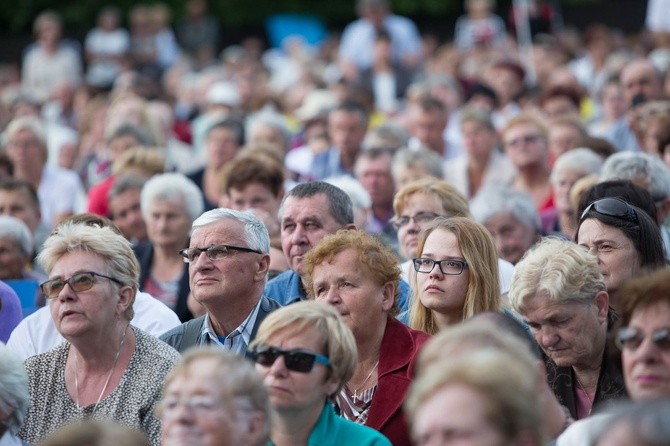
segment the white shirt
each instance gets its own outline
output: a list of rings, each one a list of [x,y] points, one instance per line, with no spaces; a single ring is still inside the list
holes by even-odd
[[[7,348],[24,360],[31,356],[47,352],[65,340],[57,331],[47,304],[29,316],[23,319],[13,331],[7,343]],[[156,337],[181,324],[180,320],[172,310],[149,294],[138,291],[135,300],[133,307],[135,313],[131,323],[142,330]]]

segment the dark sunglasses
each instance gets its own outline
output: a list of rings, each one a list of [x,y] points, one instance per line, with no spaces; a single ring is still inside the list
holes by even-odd
[[[626,349],[632,351],[637,350],[648,336],[648,335],[636,328],[628,327],[624,327],[619,330],[615,339],[616,344],[621,350]],[[650,334],[653,343],[660,349],[666,351],[670,351],[670,329],[666,328],[662,328],[655,331]]]
[[[120,285],[124,285],[122,282],[115,278],[91,271],[85,271],[72,275],[69,279],[57,278],[46,281],[39,286],[43,294],[48,298],[53,299],[57,297],[64,288],[68,283],[74,292],[82,292],[91,289],[96,282],[96,276],[110,280]]]
[[[279,356],[283,356],[285,365],[288,370],[301,373],[309,373],[313,368],[316,362],[320,363],[327,366],[331,364],[327,356],[296,350],[284,350],[272,347],[262,347],[257,349],[250,351],[250,357],[257,363],[266,367],[271,367]]]
[[[639,222],[637,214],[633,207],[621,199],[613,197],[608,197],[593,202],[586,207],[580,217],[580,222],[589,216],[589,212],[593,211],[606,216],[617,218],[636,224],[640,223]]]

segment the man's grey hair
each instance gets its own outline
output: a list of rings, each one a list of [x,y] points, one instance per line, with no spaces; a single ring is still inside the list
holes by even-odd
[[[344,227],[354,222],[353,215],[353,207],[352,202],[348,195],[341,189],[326,182],[320,181],[299,184],[292,189],[287,193],[282,201],[278,214],[280,221],[283,217],[283,211],[284,205],[288,197],[301,198],[310,198],[320,194],[324,194],[328,201],[331,215],[337,223]]]
[[[603,158],[588,148],[575,148],[560,155],[556,160],[552,169],[551,176],[551,181],[553,185],[557,185],[559,172],[568,171],[580,172],[585,176],[587,175],[600,173],[603,165]]]
[[[146,178],[136,174],[128,173],[129,174],[124,174],[118,177],[109,191],[108,196],[108,201],[109,201],[128,191],[137,189],[141,190],[146,182],[147,182]]]
[[[268,254],[270,250],[270,239],[268,231],[263,222],[250,211],[239,211],[226,208],[217,208],[204,213],[193,222],[191,231],[226,219],[234,219],[244,224],[245,232],[245,238],[249,248]]]

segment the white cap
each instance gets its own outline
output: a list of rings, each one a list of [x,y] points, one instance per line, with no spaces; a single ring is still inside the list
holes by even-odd
[[[211,85],[207,91],[205,97],[205,102],[208,104],[226,105],[232,107],[240,106],[240,96],[234,83],[224,81],[220,81]]]
[[[336,100],[334,95],[331,91],[323,89],[317,89],[310,92],[305,98],[301,106],[295,111],[295,117],[304,122],[317,118],[326,114],[336,105]]]

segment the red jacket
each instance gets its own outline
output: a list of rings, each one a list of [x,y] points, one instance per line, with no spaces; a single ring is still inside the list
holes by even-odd
[[[411,329],[393,318],[389,317],[381,344],[379,366],[378,385],[373,397],[366,424],[382,433],[391,441],[394,446],[411,446],[409,431],[402,407],[407,392],[412,381],[418,352],[430,338],[428,334]]]

